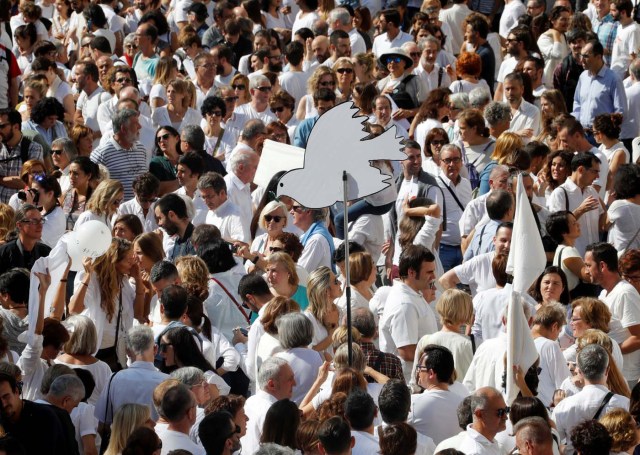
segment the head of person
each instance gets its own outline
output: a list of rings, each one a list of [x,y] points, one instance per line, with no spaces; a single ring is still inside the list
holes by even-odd
[[[401,279],[411,283],[417,289],[424,289],[428,286],[432,285],[435,277],[435,256],[425,247],[417,245],[408,245],[402,252],[400,256],[399,269],[399,275]]]
[[[381,55],[379,59],[379,64],[387,68],[388,72],[395,77],[399,77],[403,75],[406,70],[412,67],[414,62],[408,52],[399,47],[397,48],[393,48]]]
[[[181,367],[188,366],[193,366],[198,368],[202,371],[214,371],[214,368],[204,356],[199,345],[194,338],[193,332],[184,326],[171,328],[163,334],[159,341],[159,350],[163,360],[161,369],[165,372],[170,372]]]
[[[203,418],[198,427],[198,433],[202,444],[207,453],[215,454],[232,453],[240,449],[240,436],[239,427],[235,422],[231,413],[227,411],[222,410],[209,413]]]
[[[627,410],[620,408],[615,408],[607,413],[598,420],[609,432],[612,438],[612,445],[611,450],[614,452],[626,452],[636,446],[638,438],[636,431],[636,423],[633,417]]]
[[[536,301],[545,304],[551,302],[558,302],[568,306],[570,299],[568,285],[566,275],[558,266],[548,266],[540,275],[531,287],[530,294]]]
[[[634,249],[628,249],[619,260],[619,270],[623,278],[639,290],[640,286],[640,250]]]
[[[594,74],[600,70],[604,64],[604,49],[600,41],[594,39],[586,42],[580,53],[580,60],[584,69]]]
[[[509,408],[506,405],[501,393],[497,390],[491,387],[482,387],[473,394],[470,405],[473,416],[473,421],[472,425],[475,430],[487,437],[493,438],[498,432],[505,431]]]
[[[371,396],[366,391],[356,388],[350,392],[345,403],[345,417],[350,423],[352,430],[359,431],[366,431],[373,425],[373,421],[377,414],[377,408]]]
[[[445,144],[440,151],[440,171],[451,181],[457,183],[460,177],[460,172],[463,166],[462,159],[462,153],[459,147],[454,144]]]
[[[417,432],[412,426],[405,422],[397,422],[381,428],[379,433],[380,453],[382,455],[391,455],[401,453],[415,453],[417,446]]]
[[[416,142],[412,140],[407,140],[404,144],[404,151],[407,156],[405,160],[401,162],[405,178],[409,178],[417,176],[421,172],[422,168],[421,146]]]
[[[296,103],[294,98],[287,92],[283,90],[279,90],[271,94],[269,101],[269,106],[271,111],[281,123],[287,124],[293,115]]]
[[[462,52],[459,56],[456,62],[456,69],[458,73],[461,77],[479,77],[481,73],[482,69],[482,62],[480,57],[478,54],[470,52]]]
[[[236,265],[231,248],[229,243],[221,239],[216,239],[207,245],[198,245],[197,254],[206,264],[210,274],[214,274],[228,271]]]
[[[152,361],[155,350],[155,343],[153,331],[147,326],[133,326],[127,333],[126,340],[126,347],[128,355],[133,359],[140,360],[144,359],[147,361]]]
[[[618,258],[616,249],[611,244],[604,242],[598,242],[587,246],[586,250],[584,263],[586,269],[586,273],[590,278],[592,283],[599,284],[611,277],[618,275]]]
[[[431,157],[438,166],[440,162],[440,154],[443,146],[449,143],[449,139],[447,134],[445,130],[441,128],[432,128],[426,136],[423,151],[426,158]]]
[[[161,294],[165,287],[170,285],[179,283],[179,274],[175,265],[168,261],[162,260],[155,263],[151,268],[149,280],[158,298],[160,298]]]
[[[583,297],[572,301],[572,308],[573,310],[570,323],[573,332],[576,337],[582,337],[588,329],[596,329],[605,333],[609,333],[609,325],[612,315],[608,307],[601,301],[597,299],[589,297]]]
[[[313,92],[313,101],[317,111],[320,116],[330,109],[335,106],[336,100],[336,95],[334,91],[330,89],[326,88],[319,88]]]
[[[158,221],[158,226],[163,228],[169,235],[174,235],[180,232],[181,229],[188,224],[189,220],[186,203],[179,195],[170,193],[159,199],[155,207],[155,214]]]
[[[126,444],[122,451],[122,455],[131,455],[137,453],[148,453],[152,455],[160,455],[162,447],[162,442],[161,440],[154,430],[146,426],[142,426],[134,430],[126,441]]]
[[[442,293],[436,304],[436,310],[440,318],[441,324],[448,326],[458,327],[463,324],[467,324],[472,320],[473,314],[473,304],[469,294],[457,289],[448,289]]]
[[[402,381],[396,379],[392,379],[385,383],[378,397],[378,404],[380,413],[383,420],[386,424],[404,422],[407,420],[411,405],[411,392],[406,384]]]
[[[191,151],[199,153],[203,152],[206,140],[206,137],[202,128],[198,125],[187,125],[181,128],[180,141],[181,152],[185,154]]]
[[[481,111],[476,109],[468,109],[463,111],[458,115],[457,119],[460,131],[461,138],[465,141],[473,141],[479,138],[488,138],[490,134],[489,129],[486,127],[484,118]]]
[[[202,170],[204,167],[204,163],[202,158],[198,152],[193,151],[185,153],[179,157],[176,175],[180,185],[189,188],[195,188],[199,179],[202,174]]]
[[[296,288],[299,283],[299,278],[296,270],[296,266],[291,257],[285,252],[276,252],[269,255],[267,258],[266,277],[269,284],[276,292],[281,291],[281,292],[292,287]]]
[[[238,286],[238,294],[242,300],[251,310],[256,312],[268,301],[273,297],[269,289],[268,284],[263,277],[255,274],[249,274],[242,277]]]
[[[596,420],[587,420],[574,427],[570,436],[571,444],[579,455],[592,455],[610,453],[613,443],[613,439],[604,425]]]
[[[279,400],[284,399],[290,399],[292,395],[293,389],[296,383],[293,371],[286,360],[276,357],[271,357],[264,361],[261,365],[258,371],[257,383],[260,389],[263,390]]]
[[[137,215],[129,214],[125,214],[118,217],[114,223],[113,232],[114,237],[122,238],[131,242],[135,240],[135,238],[143,233],[144,229],[140,220]]]
[[[98,346],[97,333],[95,325],[93,321],[89,317],[81,315],[73,315],[65,320],[63,324],[71,336],[64,346],[64,353],[71,355],[79,355],[92,356],[96,351]]]
[[[536,312],[533,321],[533,325],[538,327],[539,330],[544,333],[545,337],[554,341],[557,339],[562,329],[566,322],[566,312],[563,306],[557,302],[552,302],[544,305]]]
[[[553,453],[553,445],[554,441],[549,423],[544,417],[536,416],[528,417],[521,420],[514,426],[515,442],[520,454],[525,455],[549,455]]]
[[[203,371],[196,367],[190,366],[185,366],[177,369],[171,372],[170,377],[176,379],[188,387],[195,396],[196,401],[199,406],[203,407],[207,405],[211,399],[211,393]]]
[[[593,134],[596,141],[600,143],[607,139],[610,140],[617,140],[620,136],[622,121],[622,114],[614,113],[609,114],[601,114],[596,116],[593,122]]]
[[[261,445],[272,443],[293,449],[297,449],[296,434],[300,421],[300,412],[296,403],[287,398],[276,401],[271,405],[266,414],[260,439]]]
[[[451,91],[447,88],[437,88],[430,91],[427,97],[420,107],[418,114],[422,119],[430,119],[441,120],[450,113],[449,106],[449,98],[451,95]]]
[[[39,241],[41,239],[44,219],[36,206],[29,204],[24,204],[16,211],[15,218],[15,223],[18,236],[22,243]]]
[[[310,320],[304,314],[295,312],[283,315],[278,319],[276,323],[278,330],[278,337],[284,350],[306,347],[310,345],[313,338],[313,326]]]
[[[506,131],[510,128],[510,123],[512,118],[511,109],[508,104],[494,101],[489,103],[484,109],[484,117],[488,125],[491,134],[494,138],[498,138]]]
[[[326,455],[346,455],[351,453],[351,448],[355,445],[355,441],[351,434],[350,424],[342,417],[338,416],[334,416],[324,421],[320,426],[318,430],[318,448],[321,454]]]
[[[129,438],[135,430],[141,427],[147,427],[152,430],[156,424],[151,419],[151,412],[149,406],[135,403],[128,403],[123,405],[115,412],[111,428],[111,435],[107,449],[108,452],[119,453],[123,451],[127,444]]]
[[[584,378],[587,383],[604,383],[609,370],[609,355],[604,347],[597,344],[591,344],[582,348],[578,354],[577,359],[577,365]]]
[[[333,304],[333,300],[340,297],[341,291],[339,282],[329,267],[323,266],[313,271],[309,276],[307,284],[307,294],[309,302],[309,310],[318,320],[323,321]]]

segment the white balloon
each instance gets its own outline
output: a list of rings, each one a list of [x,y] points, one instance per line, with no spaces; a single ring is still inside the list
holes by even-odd
[[[72,265],[71,270],[78,271],[83,268],[82,262],[84,257],[97,258],[105,254],[112,242],[112,233],[107,225],[97,220],[91,220],[81,225],[78,230],[73,232],[67,242],[67,251],[72,260]]]

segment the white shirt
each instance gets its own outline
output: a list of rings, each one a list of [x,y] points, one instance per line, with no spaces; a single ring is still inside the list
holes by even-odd
[[[489,191],[483,195],[477,197],[473,199],[467,204],[463,213],[459,221],[460,232],[461,236],[468,236],[473,229],[477,229],[481,222],[480,220],[489,219],[486,213],[486,200],[490,193]]]
[[[454,4],[449,8],[440,10],[439,17],[440,21],[449,25],[451,32],[447,39],[451,44],[452,48],[454,49],[454,53],[458,53],[464,40],[464,34],[461,25],[468,15],[472,12],[465,2],[460,4]]]
[[[66,216],[61,207],[57,206],[49,213],[43,216],[45,223],[43,226],[41,241],[52,248],[56,245],[61,236],[66,232]]]
[[[471,290],[472,295],[476,295],[478,292],[495,287],[496,283],[492,270],[492,263],[495,253],[494,251],[476,256],[460,265],[454,267],[454,270],[460,282],[460,283],[469,285]]]
[[[609,308],[613,317],[619,320],[626,333],[626,339],[631,335],[627,328],[640,324],[640,295],[633,285],[624,280],[620,280],[608,294],[604,289],[599,297]],[[636,381],[640,375],[640,349],[623,355],[624,364],[622,368],[623,375],[627,381]],[[620,340],[615,340],[620,343]]]
[[[640,234],[638,230],[640,227],[640,205],[624,200],[616,200],[609,206],[608,213],[608,220],[614,224],[610,228],[608,234],[608,242],[612,244],[619,252],[630,249],[635,249],[640,248]]]
[[[570,376],[570,372],[558,342],[542,337],[536,337],[534,341],[539,357],[541,371],[539,375],[539,383],[537,396],[546,407],[550,406],[553,400],[554,390],[559,389],[564,379]]]
[[[550,212],[562,211],[566,210],[568,195],[569,210],[574,211],[587,197],[591,196],[598,200],[599,196],[594,188],[590,186],[582,190],[568,177],[567,180],[559,187],[555,189],[547,200],[547,207]],[[589,211],[581,216],[578,221],[581,228],[581,234],[575,243],[575,247],[583,257],[587,245],[599,241],[599,235],[598,226],[599,216],[605,211],[599,204],[597,209]]]
[[[301,98],[305,96],[307,92],[307,82],[310,76],[310,73],[301,71],[290,71],[286,72],[283,72],[278,78],[281,88],[294,97],[296,108],[299,103]]]
[[[188,198],[192,200],[193,206],[195,212],[192,220],[191,221],[194,226],[197,226],[201,224],[204,224],[209,210],[206,204],[200,195],[200,192],[197,188],[194,192],[194,197],[191,199],[187,194],[185,187],[180,187],[173,193]]]
[[[243,222],[242,213],[240,208],[228,199],[216,209],[208,211],[206,218],[206,224],[211,224],[219,228],[222,238],[228,241],[237,240],[250,244],[250,236],[248,223]]]
[[[561,401],[554,409],[552,418],[555,422],[561,441],[566,440],[567,446],[564,453],[573,453],[573,448],[570,439],[571,431],[579,424],[587,420],[592,419],[600,406],[604,397],[609,391],[605,385],[595,385],[587,384],[580,392]],[[604,416],[607,412],[615,408],[622,408],[628,411],[629,405],[629,399],[623,396],[614,394],[608,403],[601,412],[600,417]]]
[[[499,69],[498,76],[496,79],[497,82],[504,82],[505,76],[513,72],[517,65],[519,60],[512,56],[513,55],[508,55],[502,62]],[[506,99],[503,93],[503,97],[502,101],[506,103]]]
[[[510,32],[518,23],[519,17],[527,13],[525,5],[519,0],[511,0],[505,5],[501,15],[499,25],[499,35],[503,38],[507,38]]]
[[[349,35],[351,47],[351,55],[354,56],[358,53],[366,53],[366,44],[364,40],[358,31],[354,26],[348,33]]]
[[[611,56],[611,69],[623,80],[632,60],[631,54],[638,54],[640,47],[640,25],[633,20],[625,26],[618,22],[616,37],[614,41]]]
[[[309,273],[321,266],[331,267],[332,260],[330,247],[326,239],[320,234],[315,234],[309,238],[297,263],[297,264],[301,266]]]
[[[625,88],[628,105],[628,109],[625,113],[623,124],[628,122],[627,127],[632,137],[638,137],[640,134],[640,83],[634,81],[631,85]]]
[[[259,390],[256,394],[248,398],[244,406],[245,413],[248,418],[246,426],[246,434],[240,440],[242,451],[251,454],[255,453],[260,447],[260,439],[267,411],[277,400],[274,396],[266,392]]]
[[[224,178],[227,188],[227,194],[229,201],[236,205],[240,212],[242,218],[240,219],[250,222],[253,216],[253,205],[251,195],[250,183],[243,183],[231,170]]]
[[[143,226],[144,232],[152,232],[158,228],[157,222],[155,216],[155,202],[151,205],[146,216],[145,217],[141,206],[135,197],[121,204],[118,209],[118,216],[128,214],[136,215],[140,220]]]
[[[503,357],[506,351],[507,343],[506,332],[501,332],[498,337],[488,340],[478,347],[470,366],[464,379],[463,383],[470,393],[481,387],[493,387],[500,390],[502,387],[502,375],[504,371],[504,366]]]
[[[391,289],[379,324],[380,338],[380,350],[397,355],[399,354],[398,348],[417,344],[420,338],[427,334],[436,332],[438,329],[435,315],[421,294],[417,292],[401,281],[395,281]],[[414,362],[401,359],[404,377],[409,379]]]
[[[461,241],[459,223],[463,213],[464,207],[471,201],[472,192],[469,180],[463,177],[459,177],[459,183],[455,185],[444,173],[440,173],[437,179],[438,184],[442,189],[446,206],[446,230],[442,231],[441,243],[448,245],[460,245]],[[451,193],[455,193],[462,206],[460,206]]]
[[[190,438],[188,434],[181,433],[167,428],[167,429],[157,431],[158,436],[162,442],[162,448],[161,455],[165,455],[174,450],[181,449],[189,451],[193,455],[206,455],[204,448],[200,445],[194,443]]]
[[[289,365],[293,370],[296,384],[293,388],[292,401],[299,405],[302,401],[313,384],[318,374],[319,369],[323,363],[323,359],[318,351],[307,348],[292,348],[276,354],[276,356],[286,360]]]
[[[349,223],[349,240],[356,242],[365,248],[365,249],[372,257],[376,264],[381,253],[382,246],[385,240],[384,235],[384,229],[382,216],[365,214],[358,217],[356,221]]]
[[[89,96],[85,91],[81,92],[78,98],[76,108],[81,110],[85,125],[95,132],[100,130],[100,126],[98,120],[98,110],[100,105],[111,98],[111,94],[105,92],[99,85]],[[99,139],[95,139],[93,144],[94,148],[98,146],[99,142]]]
[[[435,63],[433,68],[431,72],[427,72],[421,63],[414,69],[412,73],[420,78],[422,82],[425,89],[425,93],[427,93],[434,89],[439,87],[438,84],[439,75],[441,66]],[[449,87],[452,81],[443,67],[440,86],[443,87]]]
[[[228,340],[233,339],[233,329],[240,326],[244,327],[247,326],[247,320],[237,307],[224,289],[217,283],[212,278],[209,282],[209,295],[204,303],[204,309],[211,322]],[[233,297],[238,304],[241,304],[241,299],[237,293],[238,285],[242,276],[234,268],[228,271],[213,274],[210,276],[216,278]],[[248,310],[244,311],[248,316]]]
[[[355,440],[355,444],[351,451],[352,455],[368,455],[377,454],[380,450],[379,442],[376,436],[372,434],[362,431],[358,431],[352,430],[351,433]]]
[[[392,48],[401,47],[404,43],[408,42],[413,41],[413,37],[411,35],[399,30],[398,35],[392,40],[389,38],[387,33],[379,34],[374,40],[372,50],[373,54],[378,58],[383,54],[388,51]]]
[[[540,110],[534,105],[522,99],[520,106],[512,116],[510,127],[508,131],[512,132],[516,132],[520,130],[529,128],[533,130],[533,137],[537,136],[540,132]],[[522,139],[528,142],[527,137]]]
[[[457,414],[457,408],[462,401],[463,397],[451,391],[433,389],[431,390],[426,390],[421,394],[415,394],[411,396],[411,409],[408,418],[408,422],[415,428],[417,432],[425,435],[431,438],[437,444],[444,440],[457,434],[459,430]]]
[[[467,455],[503,455],[502,448],[496,440],[490,441],[471,427],[473,426],[468,424],[466,434],[458,449]]]
[[[244,126],[249,120],[256,119],[262,120],[265,126],[274,121],[278,120],[268,107],[263,112],[257,112],[253,107],[251,103],[246,103],[235,108],[233,113],[226,125],[227,129],[234,134],[236,142]]]
[[[199,126],[202,120],[200,112],[188,107],[181,122],[172,122],[169,116],[168,108],[167,105],[156,108],[152,114],[151,119],[155,128],[158,128],[165,125],[170,125],[179,130],[186,126],[192,125]]]

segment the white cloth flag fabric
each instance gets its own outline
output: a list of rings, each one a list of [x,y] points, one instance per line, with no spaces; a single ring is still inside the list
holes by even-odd
[[[540,235],[532,211],[531,205],[525,191],[521,175],[519,175],[517,182],[515,219],[509,255],[507,263],[507,272],[513,276],[513,281],[511,297],[507,319],[507,362],[506,401],[509,405],[517,396],[519,389],[516,385],[513,368],[515,364],[520,366],[524,374],[534,363],[538,355],[523,308],[524,302],[522,296],[545,269],[546,257]]]

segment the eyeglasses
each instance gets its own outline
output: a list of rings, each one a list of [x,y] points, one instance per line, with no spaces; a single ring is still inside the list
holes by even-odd
[[[338,68],[336,71],[337,73],[342,74],[351,74],[353,73],[353,69],[349,68]]]
[[[386,59],[386,64],[392,63],[396,63],[397,64],[403,61],[404,60],[400,57],[390,57]]]
[[[278,223],[284,219],[284,217],[280,216],[265,215],[264,218],[266,222],[266,223],[270,223],[272,220]]]
[[[41,225],[45,224],[45,219],[43,218],[39,218],[41,219],[27,219],[20,221],[20,223],[29,225],[34,226]]]
[[[153,203],[157,201],[159,199],[156,197],[146,198],[140,197],[138,199],[140,203]]]
[[[443,140],[432,140],[429,145],[440,146],[447,144],[447,141]]]
[[[267,93],[271,91],[272,89],[272,87],[270,86],[260,86],[262,87],[257,87],[256,89],[263,93]]]
[[[220,117],[222,116],[222,112],[219,110],[217,110],[215,111],[210,112],[206,115],[209,115],[213,117]]]
[[[448,165],[453,164],[457,164],[461,162],[462,161],[461,158],[457,157],[453,158],[447,158],[440,160],[443,162]]]
[[[304,211],[304,207],[303,207],[299,205],[293,205],[291,209],[292,210],[299,213],[303,211]]]
[[[501,418],[507,415],[510,411],[510,407],[506,406],[508,407],[497,409],[496,412],[497,416]]]
[[[279,112],[277,113],[282,113],[284,111],[285,107],[283,106],[279,106],[277,107],[271,108],[271,111],[274,113]]]
[[[417,370],[420,371],[428,371],[429,369],[428,367],[420,365],[421,366],[417,366]]]
[[[231,97],[226,97],[222,99],[227,103],[234,103],[240,98],[236,96],[229,96]]]
[[[213,69],[215,68],[215,64],[207,63],[209,64],[203,64],[198,66],[207,69]]]
[[[132,83],[132,79],[130,78],[119,78],[114,81],[121,84],[128,83]]]
[[[246,85],[242,84],[235,84],[231,86],[234,90],[246,90]]]
[[[269,251],[272,253],[285,251],[284,248],[278,247],[269,247]]]
[[[169,133],[165,133],[165,134],[158,136],[157,139],[158,141],[163,140],[167,140],[172,135]]]
[[[65,152],[61,149],[52,149],[51,152],[54,155],[61,155]]]
[[[323,81],[325,82],[320,82],[319,85],[321,87],[335,87],[335,82],[331,81]]]
[[[172,343],[160,343],[159,345],[159,349],[162,353],[166,353],[168,349],[169,346],[173,346]]]

